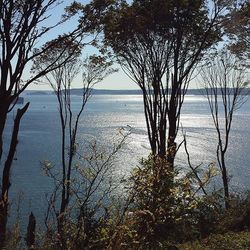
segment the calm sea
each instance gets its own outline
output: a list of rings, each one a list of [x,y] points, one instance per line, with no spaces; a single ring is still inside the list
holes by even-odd
[[[56,98],[51,95],[25,95],[25,101],[30,101],[30,106],[22,121],[16,158],[13,165],[10,194],[15,203],[21,193],[21,217],[26,217],[31,210],[40,217],[46,209],[45,194],[51,192],[51,181],[42,174],[40,161],[49,160],[58,167],[60,162],[59,154],[60,150],[60,134],[59,117]],[[96,140],[98,145],[103,148],[114,144],[120,128],[130,126],[132,132],[128,139],[126,144],[117,157],[114,174],[117,178],[128,175],[132,168],[136,166],[141,158],[147,156],[150,152],[145,123],[141,96],[135,95],[95,95],[89,101],[84,111],[79,124],[78,143],[83,147],[87,142]],[[177,142],[182,142],[182,131],[186,133],[191,160],[194,166],[201,164],[205,167],[210,163],[216,161],[215,155],[217,138],[206,99],[201,96],[186,96],[181,118],[181,128]],[[250,99],[240,110],[235,113],[230,138],[230,143],[227,155],[227,164],[229,168],[231,179],[231,188],[235,191],[249,189],[250,179],[250,154],[249,150],[250,136]],[[177,154],[176,162],[179,167],[186,167],[187,158],[182,147]],[[9,141],[13,120],[13,114],[10,114],[4,141]],[[78,96],[72,96],[72,103],[73,111],[77,111],[82,99]]]

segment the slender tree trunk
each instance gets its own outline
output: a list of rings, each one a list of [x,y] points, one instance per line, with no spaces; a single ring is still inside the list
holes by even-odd
[[[177,124],[176,113],[174,103],[172,103],[170,107],[169,114],[168,113],[169,127],[168,137],[167,150],[167,161],[169,165],[172,170],[174,169],[174,161],[176,153],[176,145],[175,141],[176,135],[176,122]]]
[[[3,148],[3,134],[6,122],[8,110],[9,104],[6,99],[5,97],[1,96],[0,99],[0,162],[2,158]]]
[[[144,110],[145,120],[146,118],[147,131],[150,144],[151,150],[153,155],[156,155],[157,153],[156,143],[155,136],[156,131],[155,131],[153,123],[154,122],[151,117],[151,112],[149,112],[150,107],[149,107],[150,105],[147,100],[147,94],[144,89],[142,89],[143,93]]]
[[[56,93],[59,105],[60,122],[61,126],[62,137],[61,146],[61,157],[62,163],[61,161],[63,173],[62,174],[62,186],[61,199],[60,210],[58,214],[57,215],[57,226],[59,235],[63,234],[62,233],[63,225],[64,221],[64,217],[66,206],[66,181],[67,183],[66,176],[66,161],[65,152],[66,128],[66,123],[65,118],[63,114],[63,100],[61,99],[60,92],[61,90],[59,89],[57,93]],[[62,94],[65,95],[66,93]]]
[[[221,152],[221,162],[222,172],[223,188],[224,186],[225,205],[226,209],[229,209],[230,208],[229,199],[230,197],[229,192],[229,188],[228,177],[227,170],[225,162],[225,156],[224,152]]]
[[[26,242],[26,246],[27,244],[28,249],[34,249],[35,239],[36,222],[36,219],[32,212],[31,213],[29,216],[29,221],[27,229]]]
[[[163,111],[161,114],[160,123],[160,132],[159,130],[160,145],[159,154],[162,159],[166,159],[166,153],[167,155],[166,149],[166,145],[167,147],[166,142],[166,117],[164,117]]]
[[[20,124],[20,122],[24,114],[27,111],[29,104],[28,102],[22,109],[18,109],[17,112],[14,122],[14,124],[11,141],[7,158],[4,166],[2,180],[2,192],[0,200],[0,249],[3,248],[6,236],[6,229],[8,213],[8,194],[11,183],[10,182],[10,173],[13,160],[18,142],[18,135]]]

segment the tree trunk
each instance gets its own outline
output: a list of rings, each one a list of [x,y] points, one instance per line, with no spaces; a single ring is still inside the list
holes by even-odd
[[[18,109],[17,112],[14,122],[14,124],[11,141],[7,158],[4,166],[2,178],[2,192],[0,200],[0,249],[3,248],[5,240],[6,234],[6,230],[8,211],[8,192],[11,184],[10,181],[10,172],[13,160],[18,142],[18,135],[20,124],[21,119],[24,114],[27,111],[29,104],[28,102],[22,109]]]
[[[7,116],[8,111],[9,103],[6,99],[6,98],[1,96],[0,99],[1,97],[0,104],[0,161],[1,161],[3,150],[3,134],[6,122]]]
[[[175,144],[176,132],[177,127],[176,124],[177,122],[175,109],[174,108],[170,108],[169,113],[168,120],[169,118],[169,131],[168,135],[167,152],[167,161],[169,165],[172,170],[174,169],[174,161],[176,153],[176,142]]]
[[[34,249],[35,239],[36,220],[36,219],[32,212],[31,213],[29,216],[29,221],[28,225],[27,230],[26,242],[28,249]]]
[[[230,208],[229,199],[230,197],[229,192],[229,188],[228,177],[227,170],[225,162],[225,156],[224,152],[221,152],[221,159],[222,175],[223,185],[224,189],[224,193],[225,205],[226,209],[229,209]]]

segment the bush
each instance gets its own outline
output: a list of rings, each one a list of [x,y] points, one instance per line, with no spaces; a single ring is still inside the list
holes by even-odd
[[[194,188],[192,179],[189,174],[181,178],[178,172],[171,169],[168,165],[166,161],[158,157],[151,156],[141,162],[141,166],[135,169],[130,179],[130,193],[131,203],[129,215],[126,220],[130,235],[133,231],[133,238],[131,244],[137,244],[143,247],[160,247],[163,241],[167,241],[171,244],[178,242],[182,242],[200,237],[200,213],[201,205],[209,207],[204,201],[204,197],[197,194],[197,188]]]
[[[230,231],[237,231],[250,230],[250,194],[245,195],[247,196],[243,197],[237,196],[231,197],[230,202],[230,208],[227,210],[224,209],[219,217],[219,223],[217,229],[220,233],[222,233]]]

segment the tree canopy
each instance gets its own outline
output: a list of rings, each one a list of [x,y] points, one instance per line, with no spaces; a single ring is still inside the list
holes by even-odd
[[[248,1],[244,1],[238,6],[234,7],[228,15],[228,18],[226,19],[225,26],[225,30],[231,41],[230,46],[231,51],[239,56],[243,57],[248,60],[250,60],[250,2]]]

